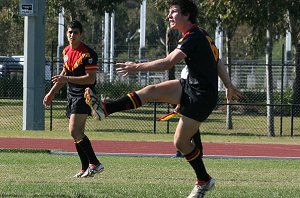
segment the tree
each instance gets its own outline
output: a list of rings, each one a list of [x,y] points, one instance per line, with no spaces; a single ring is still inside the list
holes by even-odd
[[[244,21],[251,27],[253,31],[258,33],[265,32],[265,36],[262,34],[255,34],[257,41],[265,44],[266,48],[266,64],[267,98],[267,118],[268,132],[268,136],[275,136],[274,127],[274,107],[270,105],[274,104],[273,95],[273,87],[272,64],[272,55],[273,43],[275,36],[276,31],[279,25],[282,18],[283,9],[285,6],[283,1],[271,0],[264,0],[242,1],[238,0],[234,2],[239,3],[244,11]]]
[[[165,38],[168,25],[167,26],[166,19],[166,13],[160,10],[155,6],[155,2],[147,0],[147,24],[146,22],[147,44],[148,42],[147,51],[148,57],[160,57],[165,55],[166,39],[167,38]]]
[[[0,26],[1,33],[0,38],[1,42],[0,47],[0,54],[3,55],[10,55],[23,54],[23,47],[24,43],[23,41],[24,36],[23,32],[24,26],[23,17],[19,16],[19,1],[17,0],[3,0],[1,1],[0,2],[0,18],[1,28]]]
[[[168,27],[168,23],[167,21],[165,25],[167,26],[165,34],[166,36],[165,35],[166,40],[165,44],[166,50],[166,54],[168,54],[172,52],[175,49],[177,41],[178,41],[178,34],[177,30],[172,30]],[[161,0],[156,0],[155,3],[155,4],[157,8],[165,13],[167,13],[168,5],[167,1]],[[168,70],[168,79],[170,80],[175,79],[175,68],[173,67]]]
[[[287,29],[291,32],[292,42],[294,49],[294,57],[295,71],[296,77],[294,81],[293,88],[293,94],[292,98],[293,104],[300,104],[300,18],[299,20],[300,11],[299,6],[300,8],[300,2],[296,0],[286,0],[284,1],[285,5],[285,18],[287,25]],[[295,108],[295,114],[300,117],[300,108],[299,106]]]
[[[113,0],[115,1],[99,0],[96,1],[92,0],[72,0],[74,1],[66,0],[47,0],[47,12],[48,18],[52,21],[49,23],[56,23],[56,16],[58,16],[59,10],[63,7],[65,11],[65,15],[66,23],[70,22],[72,20],[76,19],[82,22],[85,29],[85,42],[92,46],[96,51],[102,51],[102,45],[98,44],[102,42],[102,18],[105,12],[111,13],[115,11],[120,5],[126,3],[130,4],[141,3],[141,0],[133,0],[129,1],[125,0]],[[54,18],[54,22],[52,18]]]
[[[221,0],[217,1],[209,0],[211,1],[204,0],[200,1],[201,10],[200,8],[202,19],[203,23],[209,24],[214,30],[219,25],[220,31],[224,32],[226,40],[226,50],[227,56],[226,61],[228,68],[228,72],[231,79],[232,53],[231,42],[236,30],[239,25],[241,25],[242,11],[239,4],[234,4],[235,1],[227,0]],[[233,129],[232,114],[232,110],[231,105],[227,105],[227,112],[226,121],[227,129]]]

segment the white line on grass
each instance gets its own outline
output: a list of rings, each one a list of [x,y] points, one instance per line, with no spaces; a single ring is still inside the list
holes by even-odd
[[[265,156],[238,156],[220,155],[205,155],[202,157],[207,158],[217,158],[239,159],[264,159],[277,160],[275,159],[282,160],[300,160],[300,157],[285,157]],[[175,154],[155,154],[133,153],[104,153],[96,152],[98,153],[94,153],[98,156],[119,156],[138,157],[158,157],[171,158],[175,156]],[[63,155],[78,155],[77,152],[73,152],[55,151],[51,151],[50,154]]]

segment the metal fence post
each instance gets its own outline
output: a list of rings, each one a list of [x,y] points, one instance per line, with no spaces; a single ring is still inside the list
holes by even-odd
[[[51,65],[50,69],[51,73],[51,79],[53,75],[53,68],[54,52],[54,41],[52,41],[51,50]],[[52,131],[53,123],[53,104],[51,101],[50,108],[50,124],[49,128],[50,126],[50,131]],[[51,88],[53,84],[51,80],[50,82]]]
[[[280,136],[282,136],[282,131],[283,119],[282,121],[283,117],[283,105],[282,107],[283,103],[283,84],[284,68],[284,43],[282,46],[282,60],[281,75],[281,92],[280,96],[281,100],[280,113]]]
[[[154,102],[154,130],[153,131],[155,135],[156,133],[156,113],[157,115],[156,108],[156,102]]]
[[[170,121],[168,119],[167,124],[167,133],[169,133],[169,131]],[[167,108],[168,112],[167,110],[168,114],[170,111],[170,106],[171,105],[167,104]]]
[[[293,127],[294,115],[293,117],[294,111],[294,106],[295,105],[291,104],[291,136],[293,136]]]

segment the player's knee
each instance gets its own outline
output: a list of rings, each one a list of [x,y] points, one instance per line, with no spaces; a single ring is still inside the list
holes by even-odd
[[[156,90],[156,86],[154,85],[149,85],[144,88],[146,93],[152,94],[150,93],[152,93]]]
[[[81,140],[84,136],[84,132],[75,128],[71,128],[70,130],[70,134],[75,141],[77,141]]]
[[[177,150],[182,151],[184,148],[184,141],[183,141],[179,139],[174,139],[174,145]]]
[[[78,136],[75,130],[70,130],[70,134],[74,140],[78,140]]]
[[[136,92],[139,96],[142,101],[142,103],[143,103],[147,102],[152,101],[157,99],[156,95],[157,97],[156,90],[157,90],[155,85],[149,85],[140,90]]]

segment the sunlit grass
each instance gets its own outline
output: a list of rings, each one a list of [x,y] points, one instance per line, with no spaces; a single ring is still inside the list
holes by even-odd
[[[1,160],[0,164],[2,171],[0,171],[0,197],[97,197],[122,198],[126,197],[169,198],[186,197],[192,189],[194,181],[194,174],[188,163],[183,158],[130,157],[97,156],[105,166],[105,171],[93,178],[83,179],[78,179],[72,178],[73,174],[79,169],[79,160],[78,156],[61,155],[51,155],[44,153],[11,153],[1,152],[0,155]],[[207,197],[237,197],[242,198],[263,197],[267,198],[272,197],[297,197],[300,193],[300,169],[298,160],[265,160],[243,159],[204,159],[207,169],[212,176],[216,178],[217,184],[215,190],[207,194]]]

